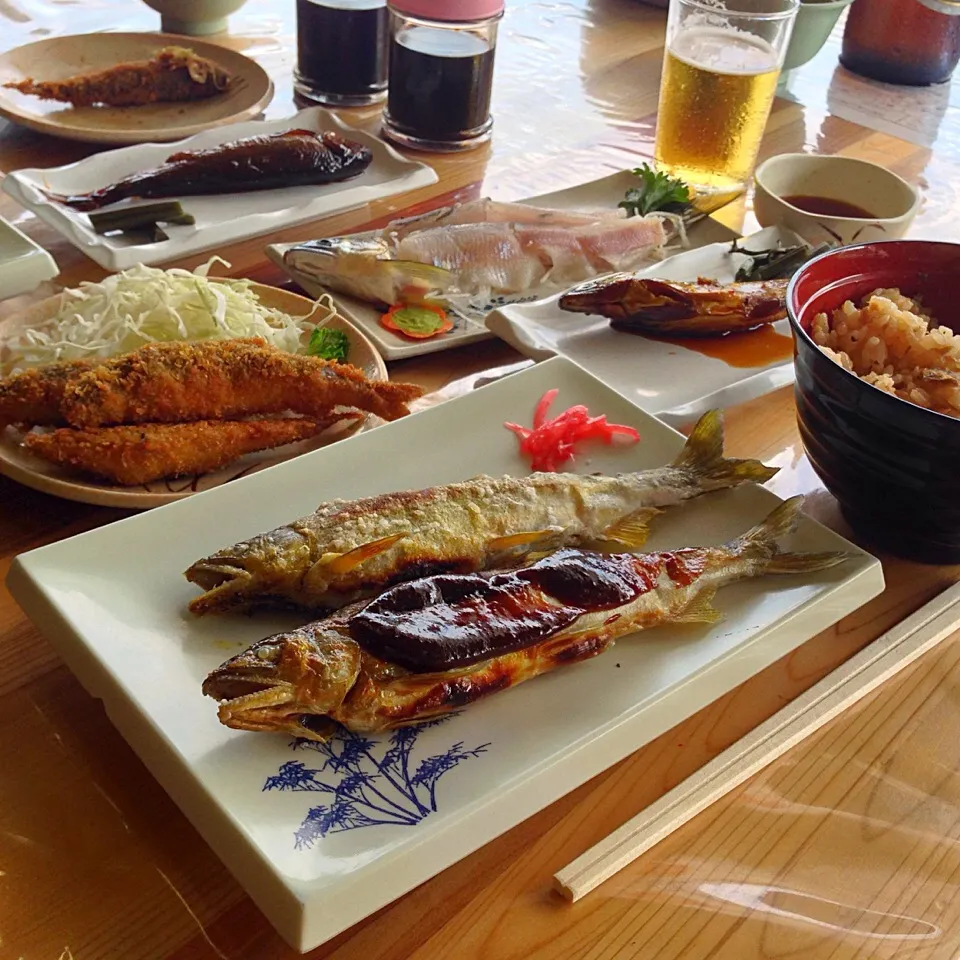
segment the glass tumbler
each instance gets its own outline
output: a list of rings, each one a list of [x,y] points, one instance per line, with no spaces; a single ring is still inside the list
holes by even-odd
[[[386,94],[389,21],[386,0],[297,0],[297,65],[294,77],[295,91],[308,100],[334,107],[360,106],[382,100]]]
[[[434,151],[456,151],[472,148],[490,139],[493,123],[490,109],[498,22],[503,15],[503,0],[390,0],[389,94],[383,120],[383,134],[403,146]]]
[[[655,151],[657,166],[687,182],[699,194],[737,193],[746,186],[755,164],[800,0],[670,0],[665,54],[658,111]]]

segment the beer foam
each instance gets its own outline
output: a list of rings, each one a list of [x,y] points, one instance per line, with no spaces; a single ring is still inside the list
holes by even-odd
[[[732,28],[718,27],[695,27],[680,32],[675,38],[671,47],[673,55],[693,66],[723,74],[755,75],[769,72],[778,68],[778,59],[775,50],[766,40],[751,33]]]

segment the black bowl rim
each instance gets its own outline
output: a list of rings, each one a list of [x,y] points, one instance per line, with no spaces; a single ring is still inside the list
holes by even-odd
[[[924,245],[930,247],[954,247],[960,255],[960,243],[949,241],[926,240],[918,238],[901,238],[846,245],[828,250],[807,261],[790,279],[786,294],[786,304],[789,323],[794,334],[836,366],[841,373],[856,380],[862,387],[874,391],[884,399],[880,403],[888,403],[891,410],[909,408],[923,415],[936,418],[944,423],[950,423],[957,425],[952,429],[960,429],[960,417],[954,417],[931,410],[889,393],[864,380],[853,372],[847,370],[827,356],[803,327],[793,308],[793,303],[795,288],[801,277],[807,270],[820,261],[851,250],[891,246]]]

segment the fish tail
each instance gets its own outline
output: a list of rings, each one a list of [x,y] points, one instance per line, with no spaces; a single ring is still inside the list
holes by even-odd
[[[756,459],[728,459],[723,456],[724,436],[722,414],[720,410],[712,410],[704,414],[695,426],[678,458],[673,462],[673,467],[690,472],[698,486],[705,491],[732,487],[748,481],[763,483],[775,475],[779,468],[768,467]]]
[[[837,565],[852,557],[852,553],[841,551],[798,553],[781,553],[777,542],[794,531],[800,519],[804,498],[798,495],[783,502],[760,523],[730,545],[731,551],[741,559],[758,561],[757,574],[790,574],[823,570]]]

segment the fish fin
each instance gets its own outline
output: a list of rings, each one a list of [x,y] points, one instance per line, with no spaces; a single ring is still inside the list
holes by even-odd
[[[755,459],[728,459],[723,456],[724,436],[722,414],[720,410],[711,410],[702,416],[691,433],[682,451],[672,465],[676,468],[690,470],[705,490],[728,488],[747,481],[763,483],[775,475],[779,468],[768,467]]]
[[[386,551],[399,541],[406,538],[407,534],[401,533],[369,542],[342,554],[324,554],[318,562],[326,567],[328,572],[335,575],[346,574],[362,564]]]
[[[717,623],[723,619],[722,613],[715,608],[712,603],[716,593],[716,588],[708,588],[701,592],[681,614],[671,621],[677,623]]]
[[[427,285],[430,289],[445,290],[454,285],[455,277],[451,271],[431,264],[405,260],[394,260],[385,261],[393,272],[401,274],[405,278],[419,281],[420,286]]]
[[[800,520],[804,498],[797,496],[784,501],[761,522],[728,547],[741,558],[761,560],[761,572],[772,574],[786,574],[817,571],[829,568],[853,557],[852,553],[841,551],[780,554],[777,541],[792,532]]]
[[[649,521],[663,511],[658,508],[644,508],[633,512],[617,521],[604,531],[602,540],[613,543],[628,549],[635,549],[641,547],[646,541],[649,535]]]
[[[544,551],[537,551],[527,554],[525,558],[524,557],[525,562],[534,563],[551,555],[555,551],[546,550]]]
[[[557,530],[548,528],[543,530],[527,531],[515,534],[498,537],[488,541],[487,548],[489,552],[496,553],[514,550],[515,548],[539,543],[555,535]]]

